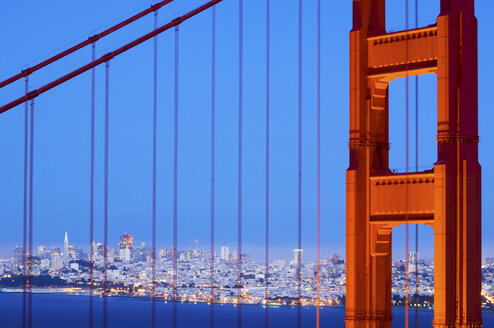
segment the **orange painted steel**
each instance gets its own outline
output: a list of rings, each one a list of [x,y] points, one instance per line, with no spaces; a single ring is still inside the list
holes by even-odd
[[[14,100],[0,107],[0,114],[5,112],[25,102],[35,98],[59,85],[64,83],[83,73],[88,71],[95,67],[107,62],[119,55],[154,37],[170,29],[179,25],[189,19],[217,4],[224,0],[211,0],[198,7],[158,28],[128,43],[115,50],[110,52],[95,60],[94,60],[87,64],[74,70],[67,74],[37,89],[31,91],[25,95]]]
[[[453,327],[469,328],[482,327],[481,308],[481,169],[478,158],[477,20],[474,15],[474,0],[441,0],[441,11],[435,25],[387,34],[385,27],[385,0],[353,0],[353,28],[350,34],[350,121],[349,166],[347,173],[347,259],[346,328],[391,327],[391,289],[392,229],[403,224],[426,224],[434,228],[434,327],[448,328]],[[394,174],[389,168],[389,82],[399,77],[436,73],[438,94],[437,113],[438,121],[437,144],[438,158],[429,171]]]

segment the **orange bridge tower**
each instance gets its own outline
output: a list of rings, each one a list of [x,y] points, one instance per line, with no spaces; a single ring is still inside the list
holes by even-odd
[[[392,228],[404,224],[426,224],[434,228],[434,290],[434,327],[482,327],[481,310],[481,170],[478,159],[477,23],[474,13],[474,0],[441,0],[441,10],[436,24],[427,27],[386,34],[385,25],[385,0],[353,0],[353,28],[350,34],[350,120],[349,167],[346,174],[347,192],[347,229],[346,328],[391,327],[391,248]],[[389,142],[388,129],[388,83],[401,77],[437,73],[438,100],[437,107],[437,161],[429,171],[393,174],[388,165]]]

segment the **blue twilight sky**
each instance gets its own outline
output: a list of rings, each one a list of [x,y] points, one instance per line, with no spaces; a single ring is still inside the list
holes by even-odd
[[[67,229],[71,243],[87,248],[89,238],[89,196],[90,74],[86,73],[36,99],[34,194],[34,245],[60,245]],[[110,243],[116,247],[120,234],[131,233],[137,241],[151,241],[152,77],[153,44],[151,40],[112,60],[110,67],[110,215]],[[183,24],[180,29],[179,140],[179,247],[193,247],[196,239],[200,247],[209,248],[210,191],[211,14],[210,10]],[[271,258],[290,258],[297,245],[297,164],[298,0],[271,0],[271,61]],[[322,134],[321,241],[323,257],[345,252],[345,171],[348,161],[348,33],[351,27],[351,0],[322,0]],[[0,79],[5,78],[54,54],[150,6],[151,0],[128,0],[44,1],[0,1]],[[262,260],[264,243],[265,63],[266,0],[245,0],[244,69],[244,252],[253,254],[255,259]],[[224,0],[217,8],[217,112],[216,245],[236,247],[237,215],[238,5],[238,0]],[[316,214],[316,0],[303,0],[303,236],[304,259],[315,259]],[[14,246],[22,243],[23,173],[23,105],[0,116],[0,256],[10,255]],[[494,131],[488,127],[494,118],[490,102],[494,65],[490,62],[494,44],[490,28],[494,3],[487,0],[477,0],[476,11],[479,22],[479,91],[480,159],[483,166],[483,234],[484,256],[493,256],[494,172]],[[173,109],[174,32],[168,31],[159,36],[158,193],[158,247],[172,247]],[[430,168],[435,160],[436,80],[433,75],[420,78],[420,169]],[[100,66],[97,71],[95,239],[103,241],[103,151],[104,71]],[[402,79],[391,83],[390,98],[391,167],[398,170],[405,168],[404,139],[404,83]],[[89,60],[91,50],[87,48],[32,76],[29,87],[37,88]],[[97,43],[97,57],[151,30],[154,21],[151,15]],[[159,11],[159,23],[163,24],[207,0],[177,0]],[[404,0],[387,0],[387,25],[389,30],[403,29],[405,24]],[[433,23],[439,11],[439,1],[419,0],[419,26]],[[0,104],[23,94],[24,81],[0,90]],[[432,256],[432,229],[422,227],[421,232],[423,256]],[[394,257],[404,256],[404,228],[398,228],[394,235]],[[412,146],[410,164],[416,163]],[[415,123],[413,110],[411,116],[412,132]]]

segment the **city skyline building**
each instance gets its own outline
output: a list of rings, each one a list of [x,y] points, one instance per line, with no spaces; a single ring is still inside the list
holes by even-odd
[[[97,255],[97,250],[95,241],[93,239],[93,241],[89,248],[89,254],[92,254],[93,260]]]
[[[133,258],[133,238],[130,234],[124,233],[120,238],[120,253],[119,251],[120,260],[124,262],[130,262]],[[142,244],[143,248],[145,244]]]
[[[43,257],[47,252],[47,248],[45,246],[41,245],[37,248],[37,254],[39,257]]]
[[[69,249],[68,234],[66,230],[65,233],[63,248],[63,260],[66,264],[69,260]]]
[[[97,243],[96,248],[96,253],[97,257],[103,258],[104,257],[105,245],[102,243]]]
[[[341,256],[337,254],[334,254],[331,258],[331,263],[334,265],[341,263]]]
[[[230,259],[230,250],[228,246],[225,246],[221,247],[221,259],[225,261],[229,261]]]
[[[14,257],[13,259],[15,264],[20,266],[23,265],[24,249],[24,248],[20,246],[16,246],[14,250]]]
[[[51,249],[51,254],[56,254],[60,255],[61,253],[60,247],[58,246],[52,246]]]
[[[52,271],[56,271],[59,270],[64,267],[64,264],[63,259],[61,255],[57,253],[52,253],[50,259],[50,264],[51,262],[50,268]]]
[[[302,259],[303,249],[294,249],[293,252],[293,257],[294,255],[292,262],[293,265],[297,265],[297,266],[302,263]]]

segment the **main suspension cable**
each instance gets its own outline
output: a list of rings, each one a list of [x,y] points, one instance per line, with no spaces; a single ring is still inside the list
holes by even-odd
[[[24,70],[17,74],[7,79],[0,82],[0,89],[24,77],[26,77],[42,68],[47,66],[91,44],[94,44],[98,40],[122,28],[156,10],[175,0],[165,0],[151,6],[150,8],[140,12],[116,25],[113,26],[98,34],[94,35],[74,46],[33,66]]]
[[[27,94],[12,101],[0,107],[0,114],[1,114],[25,102],[38,96],[47,91],[52,89],[57,86],[64,83],[73,78],[93,68],[94,67],[104,63],[125,52],[163,32],[176,26],[202,12],[218,3],[224,0],[210,0],[210,1],[187,13],[154,30],[115,50],[104,55],[98,59],[78,68],[63,76],[37,89],[33,90]]]

